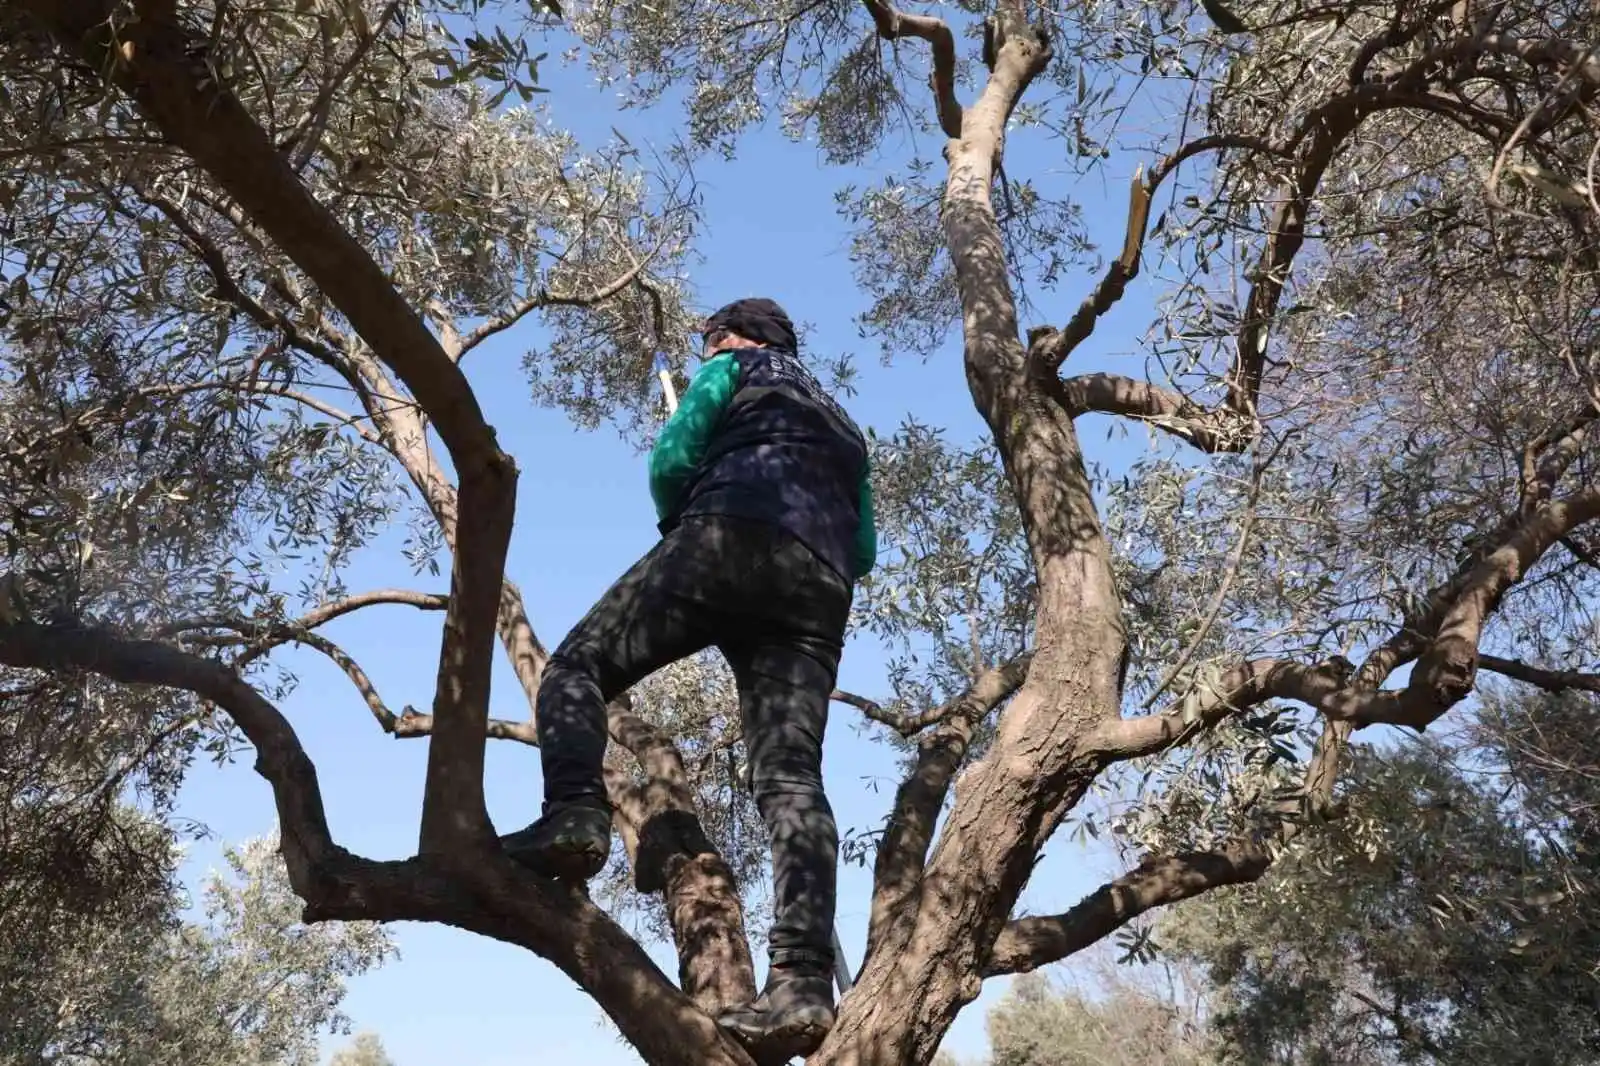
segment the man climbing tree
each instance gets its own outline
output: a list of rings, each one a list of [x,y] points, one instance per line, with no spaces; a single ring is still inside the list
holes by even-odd
[[[614,585],[553,653],[539,690],[537,712],[546,808],[539,822],[506,841],[511,856],[545,875],[586,880],[598,873],[610,855],[611,810],[603,775],[608,703],[663,666],[715,645],[735,672],[754,797],[770,835],[775,890],[768,984],[761,997],[723,1013],[721,1024],[762,1052],[784,1058],[813,1051],[832,1024],[832,945],[838,836],[822,780],[822,742],[856,581],[873,569],[876,543],[866,444],[856,425],[799,361],[797,336],[788,315],[770,299],[751,298],[727,305],[704,322],[705,362],[658,440],[650,461],[650,485],[664,539]]]
[[[840,693],[907,756],[864,853],[873,881],[860,967],[812,1066],[923,1065],[986,980],[1064,960],[1154,910],[1262,877],[1282,856],[1324,848],[1328,820],[1362,829],[1349,747],[1388,728],[1423,730],[1474,695],[1488,673],[1551,690],[1600,687],[1592,615],[1600,570],[1600,204],[1594,188],[1597,14],[1588,0],[1349,0],[1240,0],[1220,35],[1195,3],[899,5],[709,0],[665,4],[564,3],[582,52],[630,101],[680,100],[692,148],[730,148],[743,128],[778,109],[834,163],[877,165],[907,130],[926,141],[895,170],[839,192],[868,309],[861,324],[896,354],[929,355],[955,330],[979,440],[947,445],[915,416],[874,455],[877,532],[888,549],[852,596],[894,653],[881,699]],[[601,778],[631,885],[659,906],[678,961],[671,978],[595,899],[510,860],[484,793],[486,740],[590,752],[578,790],[593,791],[596,666],[583,643],[552,668],[507,563],[520,476],[466,374],[483,343],[535,315],[546,330],[527,360],[535,394],[586,424],[641,428],[656,337],[682,336],[695,195],[635,172],[625,147],[587,156],[506,98],[531,99],[529,34],[472,0],[331,3],[23,0],[0,6],[0,203],[3,225],[0,644],[5,715],[104,749],[109,783],[167,743],[250,756],[275,795],[287,873],[309,920],[423,921],[470,931],[534,951],[585,990],[650,1066],[750,1066],[728,1026],[773,1034],[773,997],[758,999],[740,888],[759,876],[697,757],[746,744],[704,710],[710,685],[604,708],[621,771]],[[347,847],[266,658],[294,643],[336,664],[382,731],[428,745],[414,854],[379,861]],[[431,707],[395,713],[328,625],[381,604],[443,613]],[[1128,864],[1074,905],[1035,914],[1024,897],[1048,848],[1094,818],[1103,788],[1128,793],[1112,824]],[[449,551],[449,592],[339,585],[351,553],[394,525],[401,492],[411,492],[422,561]],[[1092,241],[1058,171],[1110,159],[1132,175],[1126,217],[1096,278],[1068,293]],[[712,499],[711,453],[670,496],[662,556],[737,515],[683,513],[686,481]],[[573,684],[589,747],[556,739],[575,722],[530,720],[536,693]],[[1138,341],[1106,315],[1151,279],[1165,298]],[[525,699],[517,719],[489,717],[497,640]],[[569,857],[581,875],[592,845],[539,847],[531,832],[508,842],[527,864]],[[1134,458],[1097,453],[1099,429],[1146,439]],[[317,578],[296,589],[282,565],[315,549]],[[817,853],[829,851],[819,810],[805,809]]]

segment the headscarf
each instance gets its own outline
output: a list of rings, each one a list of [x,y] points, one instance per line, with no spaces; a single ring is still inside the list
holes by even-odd
[[[725,329],[762,345],[792,353],[797,352],[798,340],[792,321],[780,305],[770,299],[753,297],[738,300],[723,307],[707,317],[702,327],[702,336],[708,335],[717,329]]]

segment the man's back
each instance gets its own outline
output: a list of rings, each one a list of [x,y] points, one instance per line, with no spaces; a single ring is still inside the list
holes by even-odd
[[[688,516],[721,515],[774,523],[792,534],[851,582],[871,570],[876,548],[866,444],[857,426],[793,353],[769,347],[739,347],[720,351],[699,370],[677,414],[664,431],[651,458],[651,485],[664,533]]]

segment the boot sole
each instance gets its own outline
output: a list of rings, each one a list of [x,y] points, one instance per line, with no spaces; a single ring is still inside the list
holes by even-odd
[[[723,1028],[742,1043],[762,1066],[776,1066],[796,1058],[803,1058],[815,1052],[831,1030],[834,1021],[818,1019],[799,1019],[782,1026],[755,1032],[746,1031],[736,1025],[724,1023]]]
[[[597,875],[604,867],[608,856],[607,852],[588,846],[576,845],[571,847],[554,847],[541,851],[530,849],[511,851],[509,856],[517,863],[539,875],[560,880],[587,882]]]

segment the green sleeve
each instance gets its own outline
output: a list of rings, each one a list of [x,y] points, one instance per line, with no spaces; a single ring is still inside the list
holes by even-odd
[[[664,520],[674,509],[689,479],[702,458],[722,416],[737,389],[739,373],[738,363],[732,354],[723,352],[703,364],[682,397],[677,410],[666,423],[653,448],[649,462],[649,486],[659,519]]]
[[[860,524],[856,540],[856,580],[865,577],[874,568],[877,555],[877,539],[870,462],[863,470],[859,490]]]

